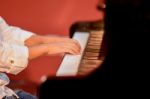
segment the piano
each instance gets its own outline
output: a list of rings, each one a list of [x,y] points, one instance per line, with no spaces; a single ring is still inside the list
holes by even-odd
[[[107,53],[107,42],[108,38],[104,30],[104,22],[99,20],[98,21],[92,22],[82,22],[76,23],[72,26],[70,30],[71,36],[74,39],[78,40],[81,45],[82,49],[81,51],[81,55],[75,55],[77,56],[66,54],[68,55],[65,55],[59,68],[56,74],[56,77],[52,77],[48,78],[45,82],[43,82],[39,89],[39,99],[46,99],[52,97],[58,98],[56,97],[60,96],[56,94],[61,94],[61,98],[62,97],[68,98],[68,96],[76,96],[76,94],[79,95],[81,91],[81,96],[83,95],[82,93],[87,91],[85,91],[85,89],[89,88],[95,90],[93,89],[98,87],[96,85],[100,82],[94,81],[93,83],[91,82],[89,83],[90,79],[93,79],[94,77],[99,78],[99,75],[98,77],[92,74],[94,73],[98,70],[99,73],[101,73],[101,66],[103,69],[103,62],[105,62],[105,60]],[[92,91],[88,91],[89,92],[86,94],[90,95]],[[49,93],[55,93],[53,94],[49,95],[51,94]],[[87,86],[88,83],[89,85]]]
[[[106,52],[107,54],[107,49],[104,42],[106,42],[106,36],[103,35],[105,34],[104,27],[104,20],[96,20],[98,21],[90,22],[78,22],[72,25],[71,29],[70,30],[70,37],[76,40],[80,43],[81,47],[81,54],[79,55],[68,55],[70,54],[65,55],[56,74],[57,77],[70,76],[78,76],[82,77],[83,76],[87,76],[93,72],[98,68],[100,67],[103,62],[105,58]],[[105,6],[104,4],[98,6],[98,10],[104,10]]]
[[[103,47],[104,47],[104,42],[103,44],[104,38],[104,32],[105,34],[104,27],[104,22],[102,21],[97,21],[93,22],[83,22],[77,23],[72,26],[71,30],[70,30],[72,34],[71,33],[72,38],[77,40],[80,43],[81,47],[81,54],[79,55],[68,55],[70,54],[65,55],[63,60],[61,64],[60,63],[60,67],[58,70],[56,74],[56,76],[86,76],[88,75],[98,68],[103,62],[104,61],[106,52]]]
[[[68,98],[68,96],[74,96],[78,95],[81,96],[85,94],[81,94],[85,92],[89,95],[91,94],[91,90],[86,91],[87,87],[88,89],[92,89],[92,91],[99,86],[97,86],[99,82],[98,80],[89,83],[89,82],[92,79],[101,79],[102,77],[102,83],[103,81],[104,76],[103,73],[101,78],[101,73],[106,70],[102,68],[106,67],[102,64],[106,61],[105,60],[108,50],[109,37],[107,35],[104,30],[104,22],[99,20],[100,21],[90,22],[80,22],[73,25],[70,31],[71,34],[74,39],[78,40],[82,47],[81,55],[75,55],[77,56],[69,55],[65,55],[60,67],[57,72],[56,77],[51,77],[46,80],[40,87],[39,95],[39,99],[47,99],[47,97],[54,97],[56,98],[60,95],[54,95],[57,94],[61,94],[61,98],[62,97]],[[49,95],[51,94],[49,93],[55,93],[53,94]],[[96,74],[94,73],[98,73],[98,75]]]
[[[56,93],[62,95],[62,97],[68,98],[66,94],[66,92],[70,96],[76,97],[75,96],[82,98],[80,97],[90,97],[93,99],[103,96],[103,92],[106,92],[110,97],[114,91],[115,90],[119,88],[119,90],[117,91],[123,92],[122,89],[129,89],[128,91],[131,91],[130,90],[129,86],[120,86],[120,84],[129,83],[126,85],[132,85],[132,83],[136,81],[136,83],[141,79],[139,75],[139,71],[143,71],[141,67],[141,66],[145,61],[140,64],[140,68],[138,68],[139,64],[137,54],[135,50],[141,49],[139,48],[139,44],[136,44],[139,40],[138,36],[136,39],[131,39],[132,37],[136,38],[134,33],[140,37],[141,37],[142,33],[148,33],[150,28],[149,28],[148,24],[139,24],[142,22],[148,22],[149,18],[147,17],[148,15],[148,10],[142,8],[148,7],[148,3],[146,3],[147,5],[143,5],[143,1],[136,0],[132,1],[124,0],[108,0],[107,3],[107,8],[108,8],[107,12],[106,31],[103,35],[104,35],[104,43],[105,41],[105,36],[107,41],[104,45],[108,45],[110,49],[109,51],[103,50],[107,52],[106,56],[104,55],[105,60],[102,65],[103,68],[98,68],[98,70],[92,74],[90,75],[85,79],[79,80],[80,79],[70,80],[66,80],[50,79],[41,86],[41,92],[40,90],[41,99],[44,99],[41,97],[45,97],[49,95],[50,91],[54,94]],[[115,71],[115,75],[113,75],[113,71]],[[102,42],[102,47],[103,45],[103,40]],[[143,75],[142,77],[141,75],[142,79],[143,81]],[[134,46],[133,48],[133,44],[135,44]],[[57,97],[56,94],[55,97]],[[110,92],[111,94],[108,93]]]
[[[73,98],[69,96],[71,96],[75,97],[75,96],[79,97],[83,96],[85,99],[85,96],[89,96],[91,95],[93,99],[94,97],[95,96],[100,95],[99,90],[101,90],[103,84],[99,84],[103,82],[104,82],[110,78],[107,74],[108,71],[109,73],[109,66],[111,66],[105,63],[109,63],[108,57],[110,45],[110,34],[107,32],[105,32],[105,24],[104,20],[96,20],[98,21],[88,22],[78,22],[72,25],[71,29],[70,30],[70,34],[71,38],[78,40],[81,45],[82,49],[81,51],[81,55],[71,56],[73,55],[65,55],[63,60],[56,74],[56,77],[51,77],[46,80],[40,87],[39,95],[39,99],[45,99],[48,97],[54,97],[56,98],[61,95],[61,97],[70,98],[68,99]],[[100,6],[98,9],[102,9]],[[98,89],[98,91],[96,90],[94,89]],[[94,92],[98,92],[97,94]],[[99,85],[101,86],[96,86]],[[49,94],[52,93],[51,95]]]

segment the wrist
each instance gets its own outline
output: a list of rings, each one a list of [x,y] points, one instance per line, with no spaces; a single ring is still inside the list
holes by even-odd
[[[48,54],[49,49],[49,45],[47,44],[40,44],[40,45],[28,47],[29,49],[29,59],[34,59],[34,58]]]
[[[42,53],[47,54],[48,54],[48,53],[50,49],[50,44],[46,43],[41,45],[43,45],[44,52]]]

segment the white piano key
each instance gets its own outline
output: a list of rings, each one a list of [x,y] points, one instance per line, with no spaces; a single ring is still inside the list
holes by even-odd
[[[73,76],[77,75],[79,66],[80,64],[80,62],[82,58],[84,52],[84,48],[85,49],[90,35],[89,32],[75,32],[75,35],[74,33],[73,39],[75,39],[80,43],[81,47],[81,54],[79,55],[71,55],[69,54],[65,55],[63,60],[56,74],[56,76]]]

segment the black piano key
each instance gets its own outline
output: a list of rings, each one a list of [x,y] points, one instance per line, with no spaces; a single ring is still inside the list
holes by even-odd
[[[98,45],[98,46],[102,44],[101,42],[90,42],[86,45]]]
[[[100,46],[87,46],[87,49],[95,49],[100,50]]]
[[[101,35],[90,35],[91,38],[103,38],[103,36]]]
[[[103,38],[103,35],[100,35],[90,34],[90,37],[97,38]]]
[[[89,57],[92,56],[98,57],[99,55],[99,53],[89,52],[85,52],[84,55],[85,56]]]
[[[93,34],[97,34],[100,35],[104,33],[104,30],[100,30],[102,31],[92,31],[89,33]]]
[[[92,49],[88,48],[84,50],[87,52],[100,52],[100,50],[98,49],[93,49],[95,48]]]
[[[88,42],[97,42],[95,41],[101,42],[103,40],[99,38],[93,38],[89,39],[90,41]]]
[[[78,75],[86,75],[90,73],[94,70],[99,67],[100,64],[95,64],[97,65],[81,65],[81,68],[79,68]]]
[[[90,42],[101,42],[103,40],[99,38],[92,38],[88,40],[90,40]]]
[[[85,50],[84,51],[84,55],[83,55],[78,71],[79,69],[78,74],[81,75],[87,74],[89,73],[95,69],[96,68],[100,66],[101,63],[102,65],[103,59],[104,58],[100,58],[100,55],[102,51],[101,52],[101,47],[103,39],[103,32],[105,31],[95,31],[90,33],[90,37],[86,46]]]
[[[90,60],[98,60],[100,58],[98,57],[90,57],[84,56],[83,59]]]
[[[87,64],[92,65],[99,64],[103,61],[101,60],[89,60],[83,59],[81,63],[82,64]]]
[[[92,44],[94,43],[90,44],[92,43],[90,43],[86,45],[89,46],[99,46],[99,44],[97,43]]]
[[[95,43],[101,44],[102,42],[102,40],[92,40],[89,42],[87,43],[92,43],[90,44]]]

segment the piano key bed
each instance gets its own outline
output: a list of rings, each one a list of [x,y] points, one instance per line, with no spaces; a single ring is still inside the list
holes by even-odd
[[[101,47],[103,39],[104,31],[102,30],[98,31],[84,32],[75,32],[73,38],[74,39],[75,39],[80,43],[81,47],[81,54],[79,55],[72,55],[66,54],[64,57],[56,74],[56,76],[75,76],[79,75],[81,76],[85,76],[91,73],[92,72],[101,65],[104,60],[104,57],[101,56]]]

